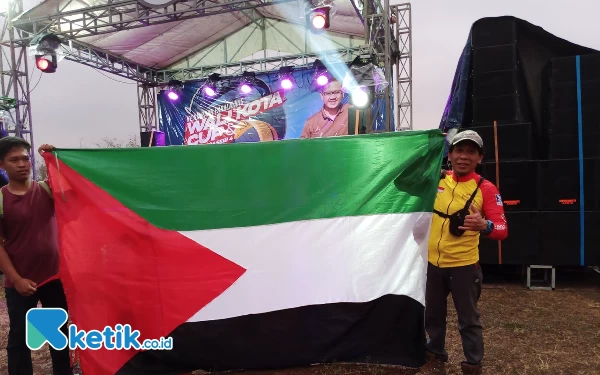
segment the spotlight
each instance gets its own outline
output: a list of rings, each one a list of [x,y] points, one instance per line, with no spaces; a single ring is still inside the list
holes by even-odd
[[[40,70],[45,73],[52,73],[56,72],[57,67],[56,58],[55,56],[47,55],[37,55],[35,56],[36,62],[36,67]]]
[[[312,19],[312,24],[314,28],[321,29],[325,27],[326,21],[325,16],[322,14],[315,14],[315,15]]]
[[[366,88],[360,88],[360,87],[352,90],[351,95],[351,99],[354,106],[358,108],[365,108],[370,102],[370,96]]]
[[[292,83],[290,79],[286,78],[282,80],[281,84],[282,88],[287,89],[289,89],[288,90],[292,88]]]
[[[176,80],[170,80],[167,86],[166,94],[169,99],[173,101],[175,101],[179,99],[182,94],[183,90],[184,87],[183,82]]]
[[[240,88],[240,90],[244,93],[250,93],[252,89],[251,88],[248,84],[242,84]]]
[[[37,67],[41,70],[46,70],[50,66],[50,62],[44,58],[43,57],[39,57],[36,62]]]
[[[293,85],[293,67],[281,67],[279,71],[279,78],[281,81],[281,87],[286,90],[292,89]]]
[[[216,89],[208,85],[206,86],[205,86],[203,90],[205,94],[209,96],[213,96],[216,95]]]
[[[256,80],[256,78],[255,73],[251,72],[243,72],[242,77],[239,88],[241,92],[245,94],[249,94],[252,90],[252,86],[253,86]]]
[[[36,63],[36,67],[44,73],[56,73],[58,61],[64,57],[64,53],[60,49],[61,41],[55,34],[41,33],[32,38],[29,48],[30,54],[35,56]]]
[[[310,23],[307,27],[314,33],[319,33],[324,31],[324,30],[329,28],[330,24],[330,7],[323,7],[321,8],[317,8],[308,13],[306,18],[308,23],[309,21]]]
[[[323,75],[319,75],[317,79],[317,83],[321,86],[322,86],[326,85],[329,81],[329,80],[325,74],[321,74]]]
[[[217,88],[216,84],[220,79],[220,74],[216,73],[212,73],[208,78],[206,82],[203,86],[203,91],[206,96],[211,96],[209,97],[215,96],[217,92]]]

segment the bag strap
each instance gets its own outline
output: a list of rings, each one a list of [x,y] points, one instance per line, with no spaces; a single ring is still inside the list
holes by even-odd
[[[469,199],[466,203],[465,205],[465,209],[468,210],[474,199],[480,187],[484,180],[484,179],[485,178],[481,177],[476,188]]]
[[[485,178],[481,177],[476,188],[465,205],[464,209],[468,210],[474,199],[476,195],[476,194],[484,180],[484,179]],[[435,209],[432,211],[445,219],[450,218],[451,215],[441,212]]]

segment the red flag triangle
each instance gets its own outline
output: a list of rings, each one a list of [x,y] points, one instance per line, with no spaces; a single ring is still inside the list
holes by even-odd
[[[45,155],[55,202],[61,255],[60,277],[65,289],[72,322],[81,330],[102,330],[107,326],[114,328],[118,324],[130,324],[132,329],[140,331],[140,340],[166,337],[176,328],[226,290],[244,273],[245,269],[175,231],[159,229],[142,218],[52,155]],[[108,350],[103,348],[99,350],[80,350],[81,368],[86,375],[113,374],[137,353],[133,350]]]

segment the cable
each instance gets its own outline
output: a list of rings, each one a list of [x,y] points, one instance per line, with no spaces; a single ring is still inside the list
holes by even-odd
[[[40,70],[40,76],[37,82],[33,88],[29,91],[29,93],[30,95],[37,86],[41,80],[41,79],[43,75],[43,74]],[[33,78],[33,73],[32,76]]]
[[[113,78],[103,73],[100,69],[93,67],[91,67],[99,73],[108,78],[116,82],[118,82],[124,84],[136,84],[137,86],[137,82],[124,82]]]

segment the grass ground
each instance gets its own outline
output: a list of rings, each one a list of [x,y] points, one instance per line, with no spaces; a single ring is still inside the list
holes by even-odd
[[[484,374],[503,375],[529,375],[546,374],[559,375],[598,374],[600,367],[600,274],[590,272],[572,278],[569,274],[558,274],[556,291],[530,291],[521,283],[514,280],[490,283],[485,283],[480,304],[486,349]],[[263,375],[329,375],[390,374],[402,375],[414,374],[414,371],[405,371],[373,365],[358,366],[354,365],[322,365],[305,368],[263,372]],[[447,345],[450,356],[449,374],[460,374],[459,364],[462,359],[462,350],[456,324],[456,315],[450,299]],[[2,289],[0,293],[0,375],[7,374],[5,349],[8,330],[8,321]],[[36,375],[51,375],[50,358],[47,349],[33,353]],[[243,375],[254,375],[258,372],[243,372]],[[484,280],[487,274],[484,268]]]

